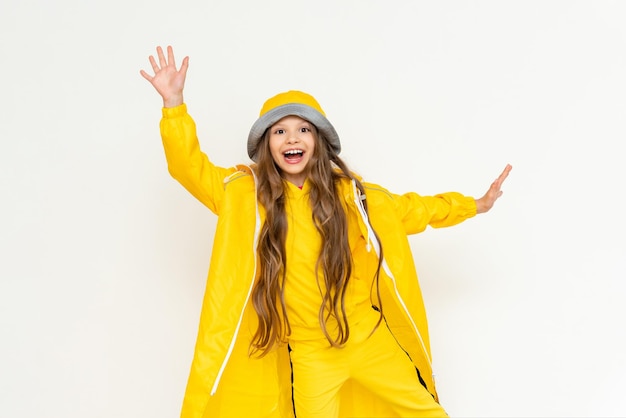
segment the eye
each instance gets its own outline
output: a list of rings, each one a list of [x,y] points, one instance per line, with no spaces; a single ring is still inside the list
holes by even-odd
[[[311,131],[310,127],[302,127],[300,130],[300,132],[304,133],[309,132]]]
[[[285,130],[284,132],[284,129],[278,128],[280,129],[277,129],[273,132],[276,134],[284,134]]]

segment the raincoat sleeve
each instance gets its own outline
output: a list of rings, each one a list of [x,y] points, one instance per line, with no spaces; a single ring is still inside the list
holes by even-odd
[[[452,226],[476,215],[476,203],[473,197],[465,196],[456,192],[449,192],[431,196],[421,196],[416,193],[408,193],[401,195],[394,195],[395,209],[404,226],[405,230],[407,234],[413,234],[421,232],[425,230],[427,226],[438,228]]]
[[[197,137],[195,123],[187,111],[185,103],[175,107],[162,109],[162,118],[160,124],[160,130],[168,166],[169,173],[195,197],[213,212],[219,214],[224,191],[224,179],[237,170],[234,168],[224,168],[216,166],[209,160],[206,154],[201,151]]]

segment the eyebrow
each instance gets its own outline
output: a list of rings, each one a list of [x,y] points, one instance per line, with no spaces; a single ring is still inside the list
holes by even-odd
[[[314,126],[311,122],[304,120],[303,121],[297,124],[296,126],[299,127],[306,125],[310,127],[313,126]],[[269,128],[274,129],[283,127],[287,126],[284,123],[278,122],[274,124]]]

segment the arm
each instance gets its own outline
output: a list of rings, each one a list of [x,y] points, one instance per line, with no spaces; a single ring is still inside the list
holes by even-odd
[[[512,168],[509,164],[495,181],[494,181],[485,195],[478,200],[455,192],[444,193],[433,196],[421,196],[415,193],[407,193],[403,195],[392,195],[396,212],[400,218],[407,234],[413,234],[421,232],[428,226],[436,228],[453,226],[480,213],[486,212],[493,207],[494,203],[502,194],[501,186]]]
[[[450,192],[438,194],[434,196],[422,196],[412,192],[395,197],[395,208],[404,226],[406,234],[415,234],[423,231],[429,226],[436,228],[440,228],[452,226],[462,222],[476,215],[477,209],[474,198],[455,192]]]
[[[153,77],[141,69],[141,75],[150,82],[163,99],[162,117],[160,127],[169,173],[195,197],[215,213],[219,214],[219,207],[224,191],[224,185],[223,180],[235,170],[216,167],[200,149],[196,133],[196,127],[194,122],[187,112],[186,106],[183,101],[183,92],[189,57],[185,57],[179,71],[176,67],[173,51],[171,47],[166,48],[169,57],[165,58],[162,48],[157,47],[158,63],[152,55],[149,59],[154,73]]]

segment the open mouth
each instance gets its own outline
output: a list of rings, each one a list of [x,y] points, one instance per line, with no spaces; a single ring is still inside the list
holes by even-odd
[[[303,150],[295,149],[291,150],[287,150],[284,154],[285,159],[289,162],[295,162],[299,161],[302,157],[304,153]]]

